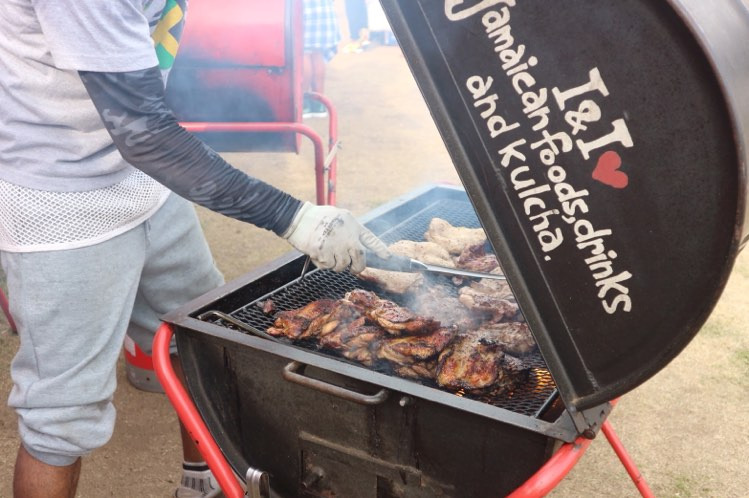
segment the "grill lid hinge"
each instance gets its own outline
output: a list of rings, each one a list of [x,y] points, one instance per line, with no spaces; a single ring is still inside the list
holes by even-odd
[[[588,439],[594,439],[601,428],[603,423],[611,412],[613,406],[608,402],[598,406],[580,411],[568,406],[567,410],[578,433],[582,436]]]

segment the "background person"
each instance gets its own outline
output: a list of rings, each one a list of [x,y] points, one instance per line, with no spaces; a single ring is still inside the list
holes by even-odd
[[[332,0],[304,0],[303,5],[304,47],[303,78],[303,91],[324,94],[326,65],[337,53],[338,45],[341,39],[338,21]],[[316,100],[304,97],[303,117],[324,117],[328,115],[324,105]]]
[[[380,3],[379,0],[371,0],[367,2],[367,15],[369,26],[369,33],[370,39],[383,45],[393,46],[397,44],[391,28]]]
[[[361,51],[369,45],[369,25],[367,0],[345,0],[345,9],[351,45],[347,45],[348,51],[358,52]],[[379,4],[378,0],[375,2]]]

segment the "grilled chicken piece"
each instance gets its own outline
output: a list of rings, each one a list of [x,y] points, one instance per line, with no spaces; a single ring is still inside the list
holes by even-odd
[[[498,378],[494,385],[488,391],[489,396],[494,397],[513,390],[523,383],[528,381],[531,370],[530,365],[518,358],[508,354],[504,354],[500,361],[500,365],[502,373]]]
[[[492,293],[486,293],[478,291],[472,287],[462,287],[459,292],[459,300],[463,305],[472,310],[483,312],[490,314],[493,321],[498,322],[504,319],[514,317],[518,314],[519,309],[516,303]]]
[[[498,393],[511,389],[528,374],[529,368],[520,360],[504,353],[501,344],[490,334],[480,331],[469,331],[458,336],[453,343],[440,354],[436,375],[436,381],[440,386],[452,389],[462,389],[470,393],[477,394],[489,392]]]
[[[344,327],[358,319],[362,316],[361,309],[357,306],[350,302],[345,300],[336,300],[328,313],[322,314],[313,320],[302,334],[298,336],[298,339],[304,339],[316,337],[323,337],[333,332],[339,327]]]
[[[471,282],[470,287],[474,290],[481,293],[494,295],[498,298],[515,302],[515,298],[509,285],[506,280],[490,279],[479,279],[481,280]],[[497,274],[502,274],[500,269],[498,268],[491,271],[490,273]]]
[[[485,242],[479,244],[471,245],[464,248],[461,252],[456,262],[456,267],[462,269],[473,271],[488,273],[503,274],[500,267],[499,261],[495,255],[487,252]],[[499,269],[498,272],[493,270]]]
[[[455,267],[455,264],[449,252],[442,246],[433,242],[426,241],[420,242],[405,240],[400,240],[389,246],[389,250],[394,254],[405,256],[426,263],[446,267]]]
[[[362,311],[374,307],[380,299],[375,293],[362,289],[355,289],[345,294],[344,298],[358,306]]]
[[[409,365],[404,365],[394,366],[394,370],[396,374],[402,377],[420,380],[426,379],[431,380],[435,379],[437,362],[435,358],[424,362],[419,362]]]
[[[451,347],[440,354],[436,378],[437,382],[440,386],[455,389],[464,389],[468,391],[477,391],[491,387],[496,381],[501,372],[499,361],[503,353],[497,344],[483,344],[475,334],[465,334],[458,337]]]
[[[536,342],[531,333],[527,324],[520,322],[507,322],[505,323],[494,323],[486,324],[477,329],[477,333],[481,335],[485,341],[490,341],[498,344],[502,350],[515,356],[524,355],[536,349]]]
[[[482,312],[477,313],[472,311],[460,302],[453,287],[441,285],[425,287],[421,292],[407,296],[406,305],[415,312],[438,320],[444,326],[454,325],[463,330],[476,328],[480,322],[486,318],[486,314]]]
[[[366,268],[357,275],[363,280],[371,282],[380,287],[387,292],[394,294],[405,294],[411,292],[416,292],[422,286],[424,279],[422,275],[418,273],[399,272],[372,268]]]
[[[432,318],[420,316],[405,308],[399,306],[391,301],[381,300],[379,305],[366,311],[367,316],[374,322],[381,326],[385,331],[392,335],[420,335],[429,333],[439,327],[440,323]]]
[[[364,314],[372,321],[384,329],[388,334],[397,336],[404,335],[426,335],[439,328],[440,323],[432,318],[420,316],[405,308],[391,301],[380,298],[373,293],[365,290],[357,289],[346,294],[345,299],[364,309]]]
[[[269,328],[268,333],[274,336],[283,336],[293,339],[297,339],[304,334],[313,322],[328,315],[333,310],[338,301],[327,299],[322,299],[314,301],[301,308],[292,310],[284,311],[278,313],[274,322],[274,326]]]
[[[374,283],[389,293],[398,294],[416,293],[420,292],[424,283],[424,277],[418,273],[392,271],[372,268],[366,268],[358,277]],[[389,250],[394,254],[400,255],[419,260],[424,263],[450,267],[454,267],[455,265],[449,253],[443,247],[431,242],[418,242],[407,240],[400,240],[389,246]]]
[[[441,246],[453,255],[460,255],[465,247],[480,244],[486,243],[486,236],[482,228],[473,229],[464,227],[455,227],[445,220],[440,218],[433,218],[424,236],[427,241],[433,242]]]
[[[416,363],[431,359],[441,352],[449,343],[455,335],[456,331],[455,328],[440,327],[429,335],[415,336],[407,336],[392,338],[386,338],[380,344],[376,354],[379,359],[387,360],[397,365],[412,365]]]
[[[385,334],[380,327],[366,324],[366,317],[360,316],[359,318],[350,323],[337,326],[333,331],[321,337],[320,342],[321,346],[338,351],[347,358],[369,366],[373,365],[374,357],[373,349],[376,349],[378,344]]]

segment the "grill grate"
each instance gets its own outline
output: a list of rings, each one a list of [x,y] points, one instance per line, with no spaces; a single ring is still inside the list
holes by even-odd
[[[391,296],[367,282],[361,280],[347,272],[338,273],[326,270],[313,270],[302,279],[297,279],[238,309],[229,315],[254,329],[265,331],[274,323],[274,316],[263,312],[261,303],[270,297],[274,303],[275,313],[299,308],[317,299],[341,299],[348,291],[358,288],[372,290],[382,297],[396,301],[403,300],[397,296]],[[478,398],[459,392],[454,395],[468,397],[527,416],[538,416],[556,391],[556,387],[540,354],[536,352],[523,358],[531,367],[531,377],[514,391],[492,398]],[[378,235],[388,244],[403,239],[421,241],[432,218],[439,217],[455,225],[478,229],[480,225],[471,205],[467,200],[440,199]],[[232,329],[236,327],[219,319],[213,322]],[[421,381],[423,385],[442,389],[430,381]],[[300,344],[309,349],[317,349],[317,344]],[[383,367],[374,367],[378,372],[391,373]],[[292,343],[283,339],[278,339],[282,342]],[[349,361],[341,357],[340,361]]]

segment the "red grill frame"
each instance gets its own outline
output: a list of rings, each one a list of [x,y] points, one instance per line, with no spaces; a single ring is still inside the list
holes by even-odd
[[[193,133],[214,132],[237,133],[268,133],[291,132],[306,136],[312,142],[314,149],[314,160],[317,204],[336,205],[337,147],[337,135],[338,121],[337,112],[331,101],[322,94],[314,93],[307,93],[309,97],[320,102],[326,107],[329,116],[327,154],[323,140],[319,134],[309,126],[300,122],[184,122],[180,123],[184,128]],[[324,178],[327,169],[327,186]]]

